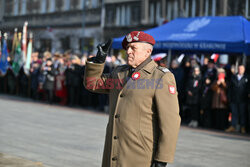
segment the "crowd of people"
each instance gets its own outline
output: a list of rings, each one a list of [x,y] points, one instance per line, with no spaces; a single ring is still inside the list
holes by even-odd
[[[172,60],[169,68],[175,77],[177,85],[180,108],[180,114],[182,119],[182,123],[192,127],[200,127],[213,128],[233,132],[238,131],[245,134],[248,127],[249,130],[250,117],[250,113],[247,108],[249,97],[249,84],[247,76],[245,74],[245,69],[244,65],[239,65],[237,70],[232,66],[219,66],[211,59],[205,57],[204,61],[202,64],[194,58],[188,58],[180,63],[177,59]],[[46,52],[42,53],[33,52],[29,72],[21,68],[17,77],[12,70],[11,59],[9,65],[6,75],[0,75],[0,93],[4,93],[9,94],[32,98],[32,99],[46,102],[50,104],[56,103],[61,105],[78,106],[89,108],[93,108],[102,111],[108,112],[108,99],[107,95],[92,93],[86,90],[83,84],[83,79],[86,59],[94,55],[85,55],[73,54],[67,51],[63,54]],[[112,71],[115,67],[126,63],[124,59],[120,56],[111,56],[107,58],[104,70],[104,74]],[[165,61],[159,61],[158,64],[162,66],[166,66]]]
[[[176,78],[180,107],[180,114],[182,118],[182,122],[191,127],[199,127],[213,128],[226,131],[227,132],[237,132],[246,133],[246,126],[249,129],[250,118],[249,120],[250,113],[247,107],[250,96],[249,95],[250,92],[248,78],[245,72],[245,66],[241,64],[236,68],[234,65],[230,66],[228,65],[216,64],[213,59],[205,58],[202,65],[195,59],[191,59],[187,61],[181,66],[176,59],[171,62],[170,72],[171,70]]]
[[[9,67],[7,71],[6,75],[0,75],[0,93],[4,93],[8,94],[17,95],[23,97],[27,97],[31,98],[35,100],[46,102],[50,104],[56,104],[72,106],[79,106],[101,110],[107,112],[108,100],[107,95],[102,95],[91,93],[84,88],[83,83],[83,78],[86,60],[88,56],[89,57],[94,55],[85,55],[73,54],[69,52],[66,52],[63,54],[58,53],[52,54],[50,52],[46,52],[42,53],[34,52],[31,57],[31,62],[29,72],[22,67],[16,77],[12,69],[12,63],[10,59],[9,63]],[[115,56],[112,56],[107,59],[107,62],[105,68],[105,72],[109,72],[118,65],[126,63],[123,60]]]

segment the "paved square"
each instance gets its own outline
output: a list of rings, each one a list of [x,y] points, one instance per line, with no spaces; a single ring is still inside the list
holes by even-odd
[[[52,167],[101,167],[101,161],[106,127],[108,116],[101,113],[79,109],[75,109],[54,105],[49,105],[19,98],[1,95],[0,98],[0,152],[37,162],[41,162],[45,165]],[[168,164],[169,167],[250,167],[250,136],[244,136],[227,134],[220,132],[197,129],[191,129],[186,127],[182,127],[179,136],[175,160],[175,164]]]

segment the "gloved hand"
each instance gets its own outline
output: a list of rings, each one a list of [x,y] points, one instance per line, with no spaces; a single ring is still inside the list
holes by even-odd
[[[97,46],[98,51],[96,56],[89,59],[87,60],[90,61],[91,61],[95,63],[100,63],[100,64],[105,62],[108,51],[109,50],[112,43],[112,39],[110,39],[106,42],[98,45]]]
[[[154,161],[151,166],[152,167],[166,167],[167,165],[168,164],[164,162]]]

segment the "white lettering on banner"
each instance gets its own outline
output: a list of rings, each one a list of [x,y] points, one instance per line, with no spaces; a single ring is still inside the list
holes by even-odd
[[[176,34],[172,34],[167,38],[170,39],[177,39],[175,40],[182,39],[189,39],[194,37],[198,34],[194,33],[174,33]]]
[[[209,50],[215,49],[220,50],[226,50],[226,44],[224,43],[204,43],[206,42],[199,43],[183,42],[165,42],[163,43],[156,43],[154,47],[154,48],[161,49],[161,48],[163,49],[167,48],[172,49],[176,49],[174,48],[178,49],[183,48],[181,49],[186,49],[190,50],[191,49],[204,50],[208,49]]]
[[[212,43],[200,43],[199,46],[199,48],[204,49],[220,49],[225,50],[226,48],[226,44]]]
[[[192,32],[197,31],[201,28],[205,27],[206,26],[210,23],[211,20],[207,18],[204,18],[200,19],[196,19],[187,25],[187,27],[183,30],[186,32]]]

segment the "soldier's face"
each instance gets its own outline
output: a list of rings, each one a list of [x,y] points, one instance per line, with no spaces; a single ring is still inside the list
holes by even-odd
[[[135,68],[138,66],[145,60],[149,57],[152,51],[152,46],[150,44],[138,42],[134,42],[136,43],[129,43],[126,50],[127,58],[127,64]]]

